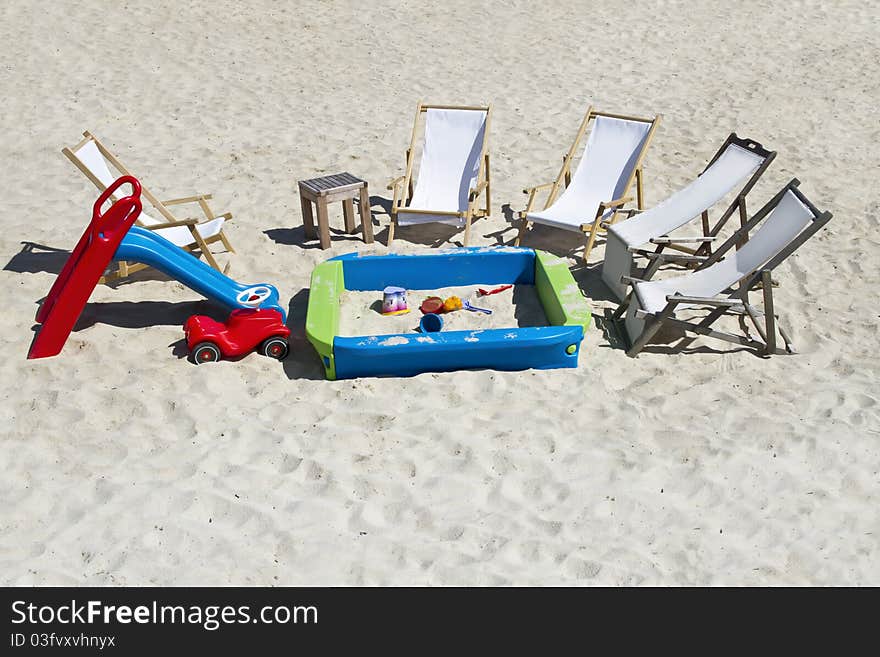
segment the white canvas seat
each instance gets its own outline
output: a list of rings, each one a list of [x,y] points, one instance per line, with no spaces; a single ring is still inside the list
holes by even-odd
[[[656,206],[627,220],[610,226],[607,234],[602,273],[603,280],[620,300],[626,295],[626,286],[620,282],[621,277],[631,275],[634,262],[633,249],[670,233],[700,216],[704,219],[704,243],[711,241],[738,206],[745,203],[745,197],[775,157],[775,153],[766,150],[756,142],[731,134],[698,178]],[[712,229],[708,224],[708,210],[735,189],[740,189],[739,194]],[[701,242],[701,237],[690,241]],[[657,251],[662,251],[663,245]]]
[[[214,215],[207,203],[211,198],[210,194],[163,201],[158,200],[141,181],[143,197],[153,206],[150,212],[142,211],[138,219],[138,224],[160,235],[182,249],[200,252],[213,268],[220,269],[208,245],[218,241],[222,242],[228,252],[235,252],[223,231],[224,225],[231,218],[231,214]],[[120,175],[132,175],[100,141],[88,132],[84,132],[84,139],[78,144],[70,148],[65,148],[61,151],[102,191],[111,185]],[[166,206],[196,203],[206,218],[201,222],[195,219],[178,220]],[[122,277],[146,266],[119,263],[119,269],[112,277]]]
[[[389,229],[389,244],[393,239],[395,226],[405,226],[433,222],[445,223],[466,230],[464,244],[468,243],[471,220],[477,216],[488,216],[490,212],[489,187],[489,157],[487,151],[487,131],[492,107],[464,107],[423,105],[419,103],[410,146],[407,152],[407,166],[405,175],[394,180],[388,187],[395,191],[391,209],[392,223]],[[413,191],[413,161],[419,116],[425,114],[423,147],[417,180]],[[475,209],[475,201],[483,191],[487,192],[485,210],[481,212]],[[409,198],[405,203],[400,189],[409,190]]]
[[[632,343],[628,355],[636,355],[665,322],[686,330],[759,348],[769,353],[775,350],[775,317],[772,305],[772,288],[770,272],[830,219],[830,213],[820,213],[797,189],[797,179],[787,185],[748,222],[724,243],[706,262],[702,268],[679,276],[653,281],[629,279],[632,291],[615,314],[616,319],[626,312],[625,329]],[[708,326],[724,313],[741,308],[751,318],[764,342],[711,330]],[[713,307],[708,317],[697,325],[674,318],[676,309]],[[760,282],[764,298],[765,327],[760,326],[758,321],[760,314],[749,303],[748,295]],[[736,246],[760,223],[760,227],[737,251]],[[790,343],[785,333],[780,330],[790,352]],[[741,282],[736,291],[730,289]]]
[[[94,141],[89,140],[77,150],[73,151],[76,156],[106,188],[110,186],[118,177],[112,174],[106,161],[99,151]],[[169,228],[157,228],[155,232],[178,246],[187,246],[194,242],[191,232],[187,227],[180,226]],[[219,233],[223,226],[225,219],[221,217],[195,226],[195,228],[203,238],[209,238]],[[155,218],[142,211],[137,222],[142,226],[157,227],[166,222]]]
[[[637,178],[639,208],[642,204],[641,181],[641,163],[660,117],[646,119],[601,113],[590,108],[586,114],[574,143],[564,159],[563,167],[554,183],[524,190],[529,196],[528,207],[519,215],[522,221],[516,242],[518,246],[531,222],[584,234],[587,240],[584,255],[585,262],[592,248],[600,222],[607,218],[613,223],[617,213],[631,200],[627,195],[633,180]],[[590,120],[594,122],[578,167],[571,176],[570,167],[576,150]],[[550,191],[544,209],[532,210],[536,191],[543,187],[549,187]],[[557,199],[557,192],[565,182],[566,186]]]

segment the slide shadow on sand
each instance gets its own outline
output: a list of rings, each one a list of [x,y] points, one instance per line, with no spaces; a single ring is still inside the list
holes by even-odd
[[[229,310],[205,299],[187,302],[143,301],[93,302],[87,304],[74,327],[74,334],[98,324],[104,324],[129,329],[145,328],[152,326],[175,326],[180,328],[180,339],[168,344],[172,355],[179,359],[188,359],[189,353],[183,333],[183,325],[191,315],[205,315],[221,322],[228,320]],[[288,379],[300,379],[321,380],[325,379],[323,367],[317,354],[306,338],[305,321],[308,302],[308,289],[302,289],[290,300],[288,314],[288,326],[291,330],[289,355],[282,363],[283,370]],[[226,359],[233,362],[250,357],[265,357],[254,353]],[[32,329],[35,333],[40,325],[33,325]],[[198,367],[211,367],[207,364]]]
[[[86,305],[72,331],[76,333],[99,323],[124,328],[145,328],[153,326],[178,326],[182,328],[186,320],[192,315],[198,314],[210,316],[222,322],[228,314],[223,308],[206,300],[188,302],[134,301],[91,302]]]

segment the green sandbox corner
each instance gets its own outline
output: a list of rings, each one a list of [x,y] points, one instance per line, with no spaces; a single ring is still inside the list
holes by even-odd
[[[330,260],[316,266],[311,274],[306,324],[306,333],[308,339],[320,356],[328,380],[336,380],[335,362],[333,351],[333,342],[338,332],[340,315],[340,297],[345,288],[342,262]]]
[[[542,251],[536,250],[535,277],[535,285],[549,322],[556,326],[566,326],[581,325],[585,333],[591,321],[591,310],[589,305],[573,277],[565,260],[554,255]]]

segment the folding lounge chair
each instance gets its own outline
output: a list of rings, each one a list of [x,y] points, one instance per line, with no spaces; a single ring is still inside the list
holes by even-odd
[[[753,140],[739,138],[732,132],[697,179],[653,208],[608,228],[602,271],[603,280],[620,300],[626,295],[626,286],[620,282],[621,277],[633,275],[634,255],[640,255],[649,258],[651,262],[643,278],[649,279],[662,263],[672,261],[690,263],[699,262],[699,254],[712,252],[710,246],[733,213],[738,209],[742,225],[746,219],[746,196],[776,156]],[[688,223],[699,215],[702,219],[702,237],[670,238],[667,234]],[[709,209],[740,185],[746,181],[733,201],[714,225],[710,227]],[[638,248],[649,243],[656,246],[655,252],[642,251]],[[665,247],[683,251],[685,255],[662,253]],[[694,249],[681,244],[697,244]]]
[[[209,244],[221,241],[228,252],[234,253],[234,249],[223,231],[224,223],[232,218],[231,212],[215,216],[206,202],[212,198],[210,194],[160,201],[142,184],[142,194],[156,210],[161,219],[154,218],[142,211],[137,224],[160,235],[188,252],[200,251],[212,268],[221,270],[209,248]],[[95,137],[86,130],[83,140],[73,147],[62,149],[63,154],[74,163],[99,190],[104,191],[121,175],[134,175]],[[168,210],[168,206],[197,203],[207,219],[201,223],[196,219],[179,220]],[[119,262],[117,270],[104,277],[104,281],[122,278],[148,266],[142,264]],[[117,170],[117,174],[111,173],[111,166]]]
[[[571,231],[582,232],[586,241],[583,258],[586,263],[594,243],[600,222],[614,223],[625,204],[632,200],[628,193],[634,178],[637,186],[637,205],[640,210],[643,206],[643,189],[641,163],[661,117],[650,119],[611,114],[595,111],[590,106],[584,117],[572,146],[564,157],[562,167],[555,181],[522,190],[528,195],[527,208],[519,214],[521,222],[515,244],[519,245],[531,223],[535,222]],[[576,150],[591,120],[595,120],[580,162],[572,177],[571,166]],[[550,189],[544,208],[533,212],[536,193],[545,187]],[[556,197],[564,183],[566,189]]]
[[[771,273],[774,269],[831,219],[831,213],[819,211],[797,188],[799,181],[795,178],[715,251],[699,269],[677,277],[653,281],[646,281],[623,277],[633,288],[613,316],[616,321],[626,312],[625,328],[632,344],[626,355],[636,356],[662,326],[673,326],[690,333],[705,335],[756,349],[760,354],[783,353],[776,348],[776,333],[777,327],[785,345],[785,352],[792,353],[794,349],[786,333],[778,326],[773,303]],[[738,335],[712,329],[711,325],[724,314],[738,314],[745,335]],[[684,309],[708,308],[709,312],[700,322],[685,321],[675,317],[675,311]],[[760,285],[763,296],[763,314],[749,302],[749,293]],[[761,340],[750,336],[744,323],[747,316],[753,324]],[[743,245],[742,240],[763,220],[763,224]],[[730,290],[738,282],[737,290]]]
[[[465,228],[464,245],[468,245],[472,218],[490,216],[490,173],[487,137],[491,115],[491,106],[464,106],[426,105],[419,102],[412,132],[410,145],[406,152],[406,169],[404,175],[393,180],[387,188],[394,191],[387,245],[394,239],[395,227],[430,222],[439,222]],[[425,113],[424,139],[418,178],[413,192],[413,164],[419,119]],[[485,191],[485,207],[481,211],[476,208],[477,198]],[[407,190],[407,199],[403,198],[402,190]]]

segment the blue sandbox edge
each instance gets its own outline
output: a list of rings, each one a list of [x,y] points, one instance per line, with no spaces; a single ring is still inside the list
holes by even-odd
[[[353,291],[381,290],[389,284],[410,289],[431,289],[478,284],[524,284],[533,285],[535,281],[535,253],[533,249],[512,247],[469,247],[450,250],[413,254],[363,255],[354,252],[331,258],[343,262],[345,289]]]
[[[583,326],[570,326],[532,327],[441,332],[422,335],[416,333],[365,337],[336,337],[333,346],[336,365],[336,374],[338,379],[384,375],[409,376],[425,372],[441,372],[465,369],[491,369],[511,371],[529,369],[576,368],[583,334]]]

